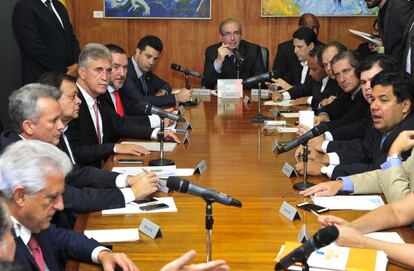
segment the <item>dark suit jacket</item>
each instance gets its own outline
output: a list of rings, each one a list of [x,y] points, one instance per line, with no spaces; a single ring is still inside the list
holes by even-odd
[[[367,110],[369,110],[369,106],[367,102],[364,98],[360,89],[352,100],[350,93],[341,92],[337,99],[330,104],[321,108],[317,113],[326,112],[329,116],[331,121],[327,122],[329,129],[342,126],[356,121],[361,119],[365,115]]]
[[[272,69],[278,76],[293,86],[301,83],[301,73],[303,68],[294,52],[293,39],[286,41],[279,44],[276,49],[277,51]],[[316,44],[324,44],[319,41],[317,41]],[[311,77],[308,75],[305,82]]]
[[[370,110],[367,110],[366,113],[362,119],[356,121],[342,126],[336,127],[329,129],[329,131],[332,135],[335,141],[338,140],[362,139],[364,138],[368,127],[372,126],[372,119],[371,115]]]
[[[124,112],[126,115],[123,117],[126,119],[130,119],[131,122],[135,122],[139,125],[150,127],[150,122],[147,114],[145,114],[144,109],[144,108],[139,106],[139,103],[129,103],[131,102],[127,101],[124,102],[121,97],[121,102],[123,106]],[[107,106],[111,108],[116,112],[115,107],[110,94],[108,90],[106,93],[101,96],[101,102],[106,102]]]
[[[13,12],[12,21],[13,29],[20,48],[22,65],[22,83],[25,84],[37,81],[41,74],[48,71],[59,71],[66,72],[67,67],[77,62],[77,59],[80,52],[79,44],[76,38],[69,20],[68,14],[63,4],[57,0],[52,0],[54,6],[62,21],[64,29],[55,14],[50,12],[46,6],[40,0],[20,0],[16,5]]]
[[[237,64],[232,62],[230,58],[226,57],[222,66],[221,73],[217,73],[214,67],[214,62],[217,57],[218,49],[222,44],[218,43],[207,47],[205,52],[204,73],[204,78],[202,84],[207,88],[214,89],[217,83],[217,79],[233,79],[237,78]],[[260,46],[241,39],[238,50],[244,61],[239,64],[239,74],[241,79],[245,79],[257,75],[262,74],[266,72],[261,51]],[[257,87],[257,83],[243,86],[247,89]]]
[[[97,211],[104,209],[108,209],[125,207],[125,200],[121,191],[115,187],[115,179],[118,173],[111,172],[107,172],[91,167],[84,167],[80,169],[76,165],[73,170],[68,174],[65,182],[65,189],[62,195],[64,203],[65,209],[62,213],[57,211],[53,219],[54,223],[61,227],[70,228],[74,225],[74,220],[73,213],[81,213]],[[0,134],[0,153],[9,145],[17,141],[21,140],[21,138],[16,132],[7,131]],[[112,189],[93,189],[89,187],[100,188],[114,188]]]
[[[385,5],[379,10],[378,19],[379,31],[384,45],[385,53],[394,57],[402,65],[406,63],[406,55],[403,56],[405,46],[408,33],[414,19],[414,2],[409,0],[395,0],[391,1],[386,1]]]
[[[99,144],[92,118],[89,111],[86,101],[80,90],[78,94],[82,102],[79,109],[79,116],[77,120],[72,120],[69,124],[66,133],[73,149],[73,153],[78,164],[83,165],[88,165],[100,167],[103,160],[113,153],[114,145],[122,138],[137,138],[150,139],[153,129],[145,126],[140,126],[131,118],[120,117],[106,100],[104,96],[98,97],[98,107],[102,120],[103,140],[103,144]]]
[[[91,257],[92,251],[100,245],[93,239],[88,239],[85,235],[68,230],[59,228],[52,224],[51,224],[48,229],[41,231],[37,236],[37,240],[42,250],[43,257],[49,270],[65,270],[66,261],[70,259],[78,261],[91,263]],[[23,270],[27,271],[30,270],[37,271],[39,270],[35,261],[31,253],[20,237],[15,237],[16,247],[16,252],[14,260],[15,265],[21,266]]]
[[[131,102],[144,101],[156,106],[176,105],[175,95],[171,94],[172,90],[168,83],[164,81],[151,72],[146,73],[145,75],[148,93],[144,93],[144,89],[142,85],[141,81],[138,77],[134,66],[130,58],[128,60],[128,70],[127,74],[126,79],[123,86],[120,90],[120,95],[122,100]],[[166,90],[169,94],[162,96],[153,96],[161,89]],[[131,114],[128,111],[127,114]]]
[[[292,99],[295,99],[300,97],[313,96],[311,106],[312,110],[316,111],[318,107],[320,102],[324,99],[330,96],[337,96],[341,91],[336,81],[329,78],[325,87],[324,91],[322,93],[320,90],[322,86],[322,81],[318,82],[311,78],[308,80],[306,80],[304,84],[295,85],[295,86],[288,90],[288,92]]]
[[[414,129],[414,114],[412,113],[408,116],[388,134],[381,147],[381,141],[383,134],[372,126],[368,128],[365,139],[358,144],[358,141],[354,140],[347,142],[343,142],[341,147],[338,143],[335,147],[329,143],[328,148],[329,152],[336,151],[340,159],[341,164],[335,167],[332,175],[332,179],[343,176],[347,176],[358,173],[369,171],[380,168],[380,165],[385,162],[390,147],[401,131]],[[403,160],[405,160],[411,155],[411,149],[402,153]]]

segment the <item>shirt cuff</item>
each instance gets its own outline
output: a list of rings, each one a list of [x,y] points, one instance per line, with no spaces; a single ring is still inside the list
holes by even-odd
[[[116,178],[115,183],[116,181],[116,187],[120,188],[124,188],[127,187],[127,181],[128,175],[123,174],[119,174]]]
[[[214,68],[217,73],[221,73],[221,71],[222,65],[218,63],[217,63],[216,59],[213,64],[214,66]]]
[[[283,99],[284,100],[290,100],[291,99],[291,95],[286,91],[282,93]]]
[[[107,248],[102,246],[99,246],[95,248],[92,252],[91,256],[92,262],[97,263],[95,264],[100,264],[100,262],[98,258],[99,253],[106,250],[107,251],[112,252],[111,250]]]
[[[328,141],[333,141],[334,139],[332,134],[328,131],[324,133],[325,137],[325,140]]]
[[[327,154],[329,158],[329,164],[332,165],[339,165],[340,163],[340,159],[337,153],[333,152],[331,153],[327,153]]]
[[[344,192],[348,193],[352,193],[354,192],[354,188],[352,180],[351,181],[350,177],[346,176],[347,177],[341,177],[337,179],[342,180],[342,187],[341,191]]]
[[[151,134],[151,139],[156,140],[158,140],[158,130],[159,132],[160,128],[155,128]]]
[[[336,166],[334,165],[331,165],[327,166],[323,166],[321,170],[321,172],[328,176],[330,179],[331,177],[333,172]]]
[[[329,144],[330,141],[325,140],[321,145],[321,150],[325,153],[327,153],[327,148]]]
[[[311,105],[312,103],[313,96],[309,96],[311,97],[308,97],[307,102],[308,105]]]
[[[152,114],[150,115],[148,115],[148,116],[150,123],[151,128],[156,128],[160,127],[160,123],[161,121],[159,116]]]
[[[402,161],[398,158],[394,158],[388,157],[387,158],[386,162],[385,162],[380,165],[381,169],[385,170],[386,169],[391,168],[389,167],[400,166],[402,165]]]
[[[124,197],[125,203],[126,204],[135,200],[135,195],[132,190],[131,188],[124,188],[120,189],[120,190]]]

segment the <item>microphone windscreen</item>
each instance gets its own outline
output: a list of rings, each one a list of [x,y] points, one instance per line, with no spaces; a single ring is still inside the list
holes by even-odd
[[[173,63],[172,63],[170,67],[171,67],[171,69],[179,71],[181,70],[181,66],[177,64]]]
[[[321,229],[321,230],[317,231],[319,232],[315,235],[314,242],[315,240],[315,244],[318,248],[323,247],[328,245],[337,239],[339,235],[339,231],[338,230],[335,226],[331,225]]]
[[[323,122],[321,123],[317,126],[312,129],[312,133],[314,136],[318,136],[321,135],[321,134],[326,132],[329,128],[327,124],[328,123]]]
[[[174,176],[170,176],[167,180],[167,187],[171,190],[180,192],[185,193],[188,191],[189,186],[189,182],[181,178]]]

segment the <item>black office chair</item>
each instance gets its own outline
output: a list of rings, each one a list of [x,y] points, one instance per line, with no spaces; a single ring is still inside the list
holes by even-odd
[[[269,49],[265,47],[261,47],[261,51],[263,59],[264,66],[266,71],[270,70],[269,69]]]

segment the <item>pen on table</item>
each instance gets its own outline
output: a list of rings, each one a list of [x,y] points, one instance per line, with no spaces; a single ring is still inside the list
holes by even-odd
[[[314,210],[310,210],[315,216],[320,217],[320,214],[319,214],[315,211]]]
[[[186,134],[189,132],[186,130],[176,129],[170,128],[168,128],[164,130],[166,130],[171,131],[175,133],[182,134]]]

